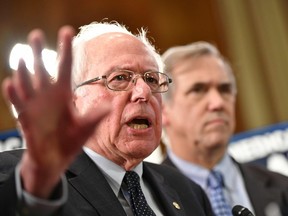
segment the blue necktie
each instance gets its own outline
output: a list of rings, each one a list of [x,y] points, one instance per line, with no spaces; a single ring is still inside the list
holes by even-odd
[[[220,172],[215,171],[211,171],[208,177],[207,186],[208,184],[209,197],[213,210],[216,216],[232,216],[231,209],[224,196],[224,192],[223,189],[224,185],[223,178]]]
[[[132,209],[135,216],[156,216],[155,214],[149,206],[145,198],[140,185],[140,179],[138,175],[138,174],[133,171],[127,171],[124,177],[123,181],[126,185],[128,189],[128,192]]]

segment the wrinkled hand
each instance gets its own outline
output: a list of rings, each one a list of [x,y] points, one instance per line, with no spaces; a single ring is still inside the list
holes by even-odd
[[[31,75],[28,71],[23,60],[20,60],[18,69],[11,78],[6,78],[3,83],[3,93],[7,100],[13,104],[19,114],[18,118],[24,138],[27,144],[27,149],[23,156],[20,167],[24,188],[33,195],[44,198],[48,197],[60,179],[61,175],[79,152],[85,142],[93,132],[98,121],[109,111],[108,106],[103,106],[95,111],[90,113],[85,116],[80,116],[73,105],[71,86],[71,72],[72,58],[71,41],[75,31],[70,27],[67,26],[60,29],[58,35],[58,44],[60,44],[58,52],[59,58],[58,77],[55,82],[51,82],[51,78],[45,69],[41,56],[42,49],[44,44],[44,35],[41,30],[35,30],[30,33],[28,39],[33,51],[34,59],[34,68],[35,74]]]

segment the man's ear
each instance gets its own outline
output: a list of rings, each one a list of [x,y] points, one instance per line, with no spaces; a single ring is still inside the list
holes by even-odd
[[[169,107],[165,104],[163,104],[162,107],[162,124],[164,127],[168,125],[169,125],[169,117],[168,115],[169,111]]]

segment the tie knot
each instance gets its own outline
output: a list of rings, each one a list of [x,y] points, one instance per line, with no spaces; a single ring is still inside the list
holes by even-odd
[[[208,186],[213,188],[222,187],[224,186],[224,183],[222,174],[218,171],[214,171],[212,170],[209,175],[208,178],[207,182]]]
[[[127,171],[124,177],[123,182],[127,185],[128,189],[131,188],[139,186],[140,183],[139,180],[140,179],[137,173],[133,171]]]

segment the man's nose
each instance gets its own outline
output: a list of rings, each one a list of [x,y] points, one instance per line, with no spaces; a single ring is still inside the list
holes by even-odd
[[[151,89],[147,83],[146,83],[141,75],[136,75],[133,79],[132,83],[135,85],[132,88],[132,101],[139,100],[137,99],[145,100],[145,101],[149,99],[150,98],[152,94]]]
[[[209,106],[209,110],[218,110],[223,108],[224,103],[224,99],[222,95],[219,91],[215,90],[211,90],[209,93],[209,98],[208,96],[209,103],[208,108]]]

